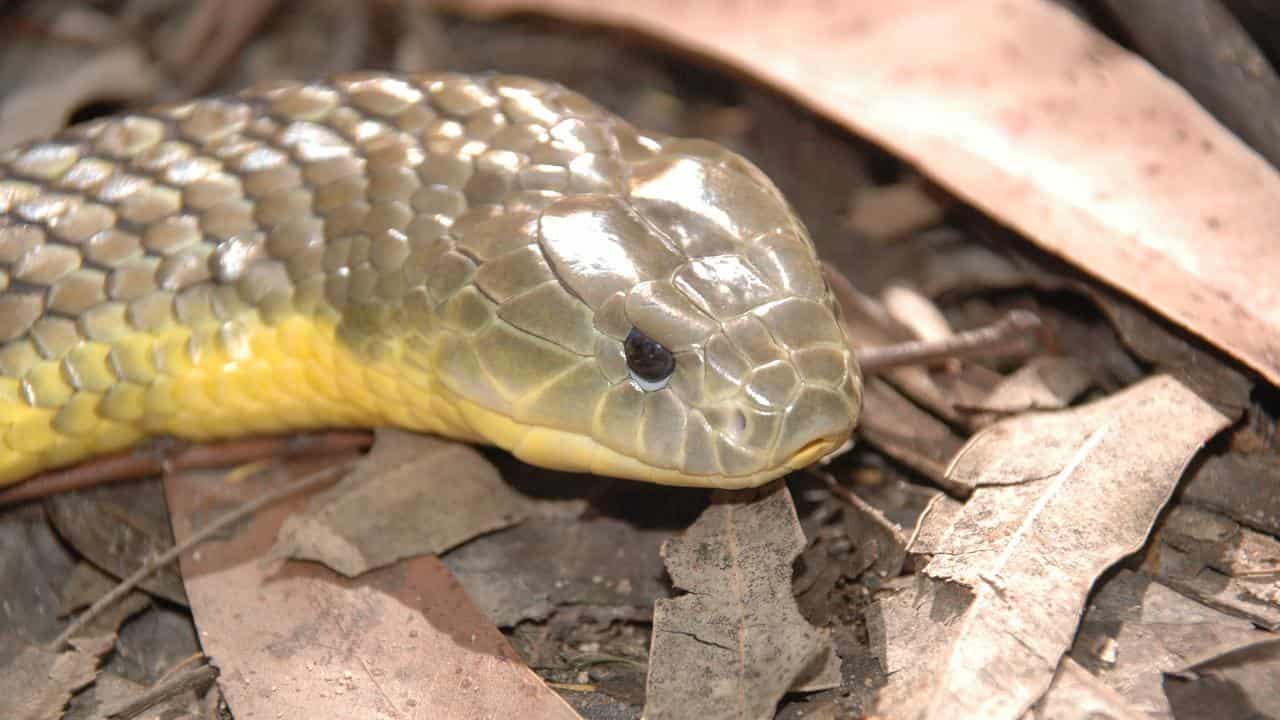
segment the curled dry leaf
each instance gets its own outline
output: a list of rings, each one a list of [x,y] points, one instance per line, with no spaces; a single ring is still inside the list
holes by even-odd
[[[476,11],[536,10],[641,29],[754,74],[910,160],[935,181],[1043,246],[1130,294],[1227,351],[1274,382],[1280,384],[1280,287],[1271,280],[1280,274],[1280,252],[1271,238],[1280,221],[1280,174],[1211,117],[1178,86],[1051,1],[951,0],[755,3],[748,10],[729,0],[699,2],[599,0],[452,0],[449,4]]]
[[[479,607],[500,627],[511,627],[525,620],[545,620],[557,606],[568,605],[583,617],[606,621],[621,618],[649,621],[654,599],[668,595],[658,548],[671,531],[660,528],[644,528],[623,519],[590,514],[575,506],[570,513],[547,512],[546,505],[557,505],[556,501],[541,501],[541,508],[519,526],[474,540],[448,553],[443,560]]]
[[[1280,535],[1280,494],[1274,491],[1280,484],[1280,459],[1271,454],[1250,455],[1237,453],[1209,457],[1189,479],[1181,496],[1182,501],[1218,511],[1244,525],[1274,535]]]
[[[60,652],[41,646],[28,646],[9,664],[0,668],[0,717],[15,720],[54,720],[63,716],[62,711],[73,693],[94,681],[100,658],[110,652],[114,644],[114,634],[73,640],[71,649]]]
[[[162,488],[157,480],[101,487],[51,496],[43,503],[48,517],[63,539],[98,567],[118,578],[127,577],[149,560],[172,546],[172,537]],[[140,583],[140,587],[179,605],[187,604],[177,566],[166,566]]]
[[[967,495],[969,488],[948,483],[946,465],[963,444],[961,438],[945,423],[924,411],[888,383],[879,378],[870,378],[864,383],[863,408],[858,435],[889,456],[954,492]]]
[[[1064,408],[1076,397],[1089,388],[1093,381],[1087,370],[1070,358],[1049,356],[1042,356],[1031,360],[1021,368],[1000,382],[985,398],[970,409],[1009,414],[1038,410],[1058,410]]]
[[[50,720],[63,717],[63,709],[76,691],[95,681],[101,660],[117,648],[118,633],[122,623],[149,605],[149,599],[143,593],[131,593],[69,640],[70,647],[60,649],[49,646],[23,643],[0,649],[4,651],[0,659],[0,718],[19,720]],[[94,599],[112,585],[111,580],[84,565],[84,570],[72,573],[62,591],[64,607],[78,607],[85,603],[70,597],[82,593],[92,594]]]
[[[273,555],[315,560],[351,577],[411,556],[442,553],[478,535],[500,529],[520,521],[526,515],[525,500],[501,479],[497,470],[472,447],[419,434],[379,428],[373,448],[350,475],[337,486],[318,496],[306,513],[286,519]]]
[[[800,614],[791,590],[792,565],[806,544],[789,492],[779,481],[760,490],[715,493],[711,507],[682,535],[664,545],[663,554],[674,585],[688,594],[656,603],[644,716],[649,720],[669,720],[686,718],[751,720],[773,717],[777,703],[787,691],[824,689],[839,685],[840,661],[826,632],[813,628]]]
[[[1248,642],[1267,636],[1248,622],[1204,606],[1145,576],[1128,570],[1121,570],[1103,581],[1092,597],[1071,651],[1072,658],[1149,717],[1169,718],[1173,715],[1161,681],[1161,674],[1184,666],[1213,648]]]
[[[903,625],[904,618],[925,612],[888,603],[883,612],[885,659],[891,676],[878,707],[892,717],[951,717],[1018,718],[1043,694],[1071,640],[1093,581],[1111,564],[1140,548],[1190,459],[1206,440],[1226,426],[1228,420],[1188,389],[1168,377],[1156,376],[1103,400],[1061,413],[1025,415],[999,423],[975,435],[955,459],[948,476],[976,490],[964,505],[935,504],[925,516],[910,551],[930,557],[919,578],[917,605],[928,607],[950,599],[919,626]],[[902,634],[918,636],[904,645]],[[901,654],[913,645],[917,654]]]
[[[1034,709],[1024,716],[1024,720],[1147,720],[1148,716],[1131,707],[1122,696],[1104,684],[1068,656],[1062,660],[1048,690]]]
[[[1251,577],[1272,580],[1280,575],[1280,539],[1245,528],[1227,517],[1189,506],[1179,506],[1172,509],[1165,517],[1160,529],[1161,541],[1195,557],[1209,567],[1237,578]]]
[[[1212,717],[1269,718],[1280,717],[1280,643],[1280,636],[1272,635],[1226,648],[1217,648],[1165,677],[1164,688],[1176,717]]]
[[[236,717],[359,717],[382,718],[521,717],[571,720],[579,716],[522,663],[501,634],[472,604],[461,587],[435,557],[417,557],[349,580],[315,563],[265,560],[284,517],[303,508],[306,498],[295,498],[260,511],[229,539],[205,544],[181,558],[187,593],[205,651],[222,671],[218,682]],[[204,518],[262,494],[271,482],[264,478],[231,484],[217,473],[170,474],[165,480],[177,541],[182,542]]]
[[[1183,551],[1169,544],[1161,544],[1155,548],[1146,560],[1144,569],[1171,587],[1209,606],[1240,617],[1247,618],[1259,626],[1272,630],[1280,630],[1280,583],[1273,572],[1257,577],[1234,577],[1209,565],[1199,553]]]

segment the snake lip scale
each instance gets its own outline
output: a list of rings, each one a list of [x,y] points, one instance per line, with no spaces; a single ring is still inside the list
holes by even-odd
[[[646,134],[581,96],[552,83],[508,75],[357,73],[313,83],[282,83],[93,121],[0,154],[0,485],[165,434],[198,440],[333,427],[395,426],[500,446],[539,466],[671,484],[729,488],[754,486],[811,462],[848,439],[860,411],[862,378],[806,229],[768,178],[745,159],[711,142]]]

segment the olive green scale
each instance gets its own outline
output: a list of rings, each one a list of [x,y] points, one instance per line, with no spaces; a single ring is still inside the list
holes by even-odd
[[[741,157],[708,142],[647,136],[584,98],[556,85],[512,76],[352,74],[324,83],[282,84],[95,121],[0,155],[0,484],[164,434],[200,439],[326,427],[393,425],[500,445],[537,464],[669,483],[734,487],[761,483],[844,441],[857,418],[861,388],[856,363],[804,228],[767,178]],[[674,354],[676,370],[657,387],[639,381],[628,368],[622,341],[636,328]]]

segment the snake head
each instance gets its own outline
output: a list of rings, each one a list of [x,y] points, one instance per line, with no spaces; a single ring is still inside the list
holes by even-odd
[[[731,488],[754,486],[808,464],[848,440],[860,410],[861,380],[852,349],[807,233],[774,185],[747,160],[707,142],[670,141],[628,163],[624,191],[567,195],[542,210],[536,222],[536,248],[554,278],[541,303],[526,295],[507,301],[499,311],[537,339],[523,338],[522,345],[550,345],[511,369],[532,379],[508,410],[521,429],[515,437],[488,437],[541,465],[670,484]]]
[[[444,322],[471,333],[437,342],[438,368],[471,435],[512,450],[518,457],[542,466],[669,484],[726,488],[752,487],[808,464],[845,442],[853,431],[861,405],[861,379],[851,346],[807,232],[774,184],[747,160],[711,142],[644,137],[614,117],[565,120],[549,132],[555,145],[542,154],[561,167],[538,166],[537,173],[562,177],[554,192],[543,189],[508,203],[506,212],[476,224],[455,224],[452,231],[468,258],[455,261],[461,268],[476,263],[472,288],[463,288],[438,313]]]

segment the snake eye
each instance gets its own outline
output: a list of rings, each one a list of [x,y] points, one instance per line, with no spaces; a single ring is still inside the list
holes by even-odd
[[[626,360],[632,377],[645,391],[654,391],[664,388],[675,368],[675,358],[669,350],[634,327],[624,341],[624,349]]]

